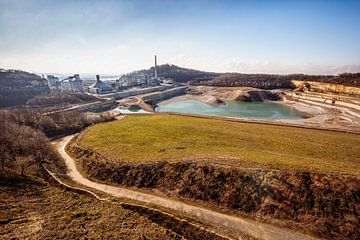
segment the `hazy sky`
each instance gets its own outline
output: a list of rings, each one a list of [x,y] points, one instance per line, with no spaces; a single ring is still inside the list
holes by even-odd
[[[335,73],[347,71],[360,71],[360,1],[333,0],[319,1],[274,1],[178,0],[111,1],[71,0],[0,0],[0,67],[21,69],[39,73],[46,72],[71,73],[109,73],[118,74],[138,69],[150,67],[153,63],[153,55],[157,53],[159,64],[169,63],[192,68],[213,71],[221,71],[281,73],[297,72],[310,73]]]

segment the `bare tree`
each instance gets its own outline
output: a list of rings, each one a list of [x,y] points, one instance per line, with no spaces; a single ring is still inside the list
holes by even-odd
[[[6,148],[4,145],[0,145],[0,156],[1,170],[4,171],[5,169],[5,163],[7,159],[7,155],[8,155]]]

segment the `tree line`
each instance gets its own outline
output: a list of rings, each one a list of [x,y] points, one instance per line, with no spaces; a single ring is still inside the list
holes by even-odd
[[[265,74],[249,74],[231,73],[227,73],[211,79],[205,78],[200,78],[189,81],[189,84],[194,85],[216,86],[223,87],[252,87],[266,89],[289,88],[293,87],[292,86],[291,80],[309,81],[326,83],[339,84],[346,85],[344,86],[360,87],[360,73],[344,73],[336,76],[330,75],[316,75],[294,74],[287,75]]]
[[[42,175],[41,166],[42,163],[49,163],[58,167],[63,167],[62,161],[55,150],[52,147],[48,138],[49,137],[53,138],[77,132],[92,124],[105,121],[111,121],[113,117],[106,115],[89,117],[83,113],[77,112],[61,112],[50,114],[45,114],[25,109],[17,109],[13,110],[4,110],[0,111],[0,168],[2,172],[11,170],[23,175],[28,174],[38,176]]]

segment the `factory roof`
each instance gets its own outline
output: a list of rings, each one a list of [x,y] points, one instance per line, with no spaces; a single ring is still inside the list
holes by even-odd
[[[104,91],[109,91],[113,89],[105,83],[99,79],[95,82],[95,83],[90,86],[90,88],[102,89],[100,90]]]

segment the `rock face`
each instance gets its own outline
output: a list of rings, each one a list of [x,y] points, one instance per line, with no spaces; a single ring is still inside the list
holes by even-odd
[[[238,212],[243,215],[273,222],[281,222],[289,227],[299,228],[320,238],[335,239],[354,239],[360,235],[360,177],[347,176],[340,174],[331,174],[289,171],[249,169],[240,169],[193,162],[180,162],[174,163],[162,162],[147,164],[128,164],[114,162],[103,158],[94,152],[72,143],[68,150],[78,158],[79,165],[89,178],[104,182],[115,183],[127,186],[160,191],[167,195],[203,201],[204,203]]]
[[[192,86],[190,94],[197,96],[205,96],[209,98],[221,99],[233,101],[250,102],[261,102],[269,100],[270,101],[277,101],[282,99],[281,91],[271,90],[264,90],[252,88],[241,88],[219,87],[197,86]]]
[[[38,95],[44,94],[50,91],[46,80],[37,75],[21,71],[15,70],[0,70],[0,107],[8,107],[12,106],[25,104],[28,100]]]
[[[328,92],[332,93],[336,93],[345,94],[353,96],[360,96],[360,87],[346,86],[346,85],[331,83],[323,83],[319,82],[307,81],[306,82],[302,81],[293,80],[292,83],[296,88],[302,88],[306,87],[308,89],[312,91],[324,93],[328,93]]]
[[[240,94],[238,96],[235,100],[239,101],[250,102],[262,102],[266,100],[275,101],[281,100],[281,98],[279,94],[271,92],[272,91],[262,90],[252,90],[248,91],[244,91]]]

